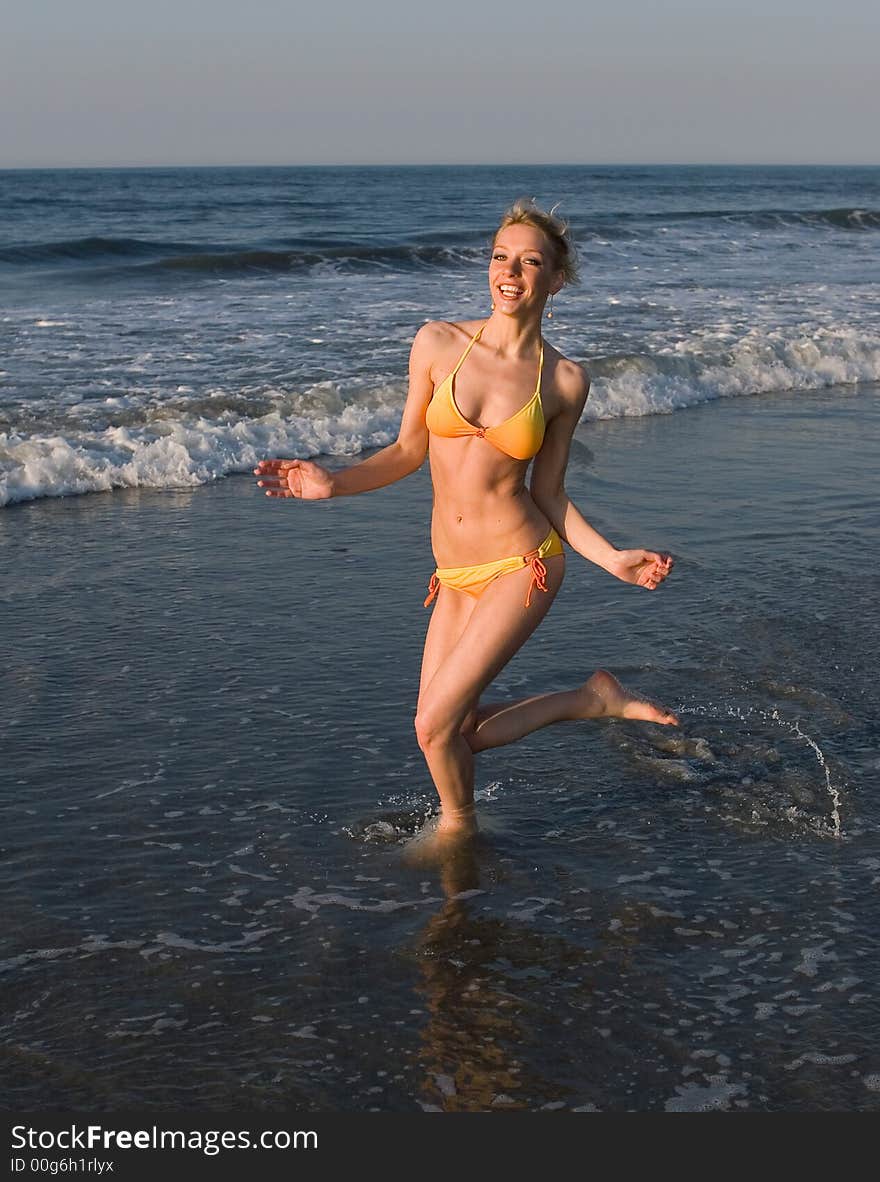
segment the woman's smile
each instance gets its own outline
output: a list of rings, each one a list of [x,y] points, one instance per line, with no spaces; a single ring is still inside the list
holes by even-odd
[[[505,227],[494,243],[489,269],[490,285],[496,305],[502,310],[509,311],[519,307],[543,306],[550,292],[554,272],[551,246],[543,232],[530,225],[517,224]]]
[[[502,283],[498,285],[498,290],[503,301],[504,300],[514,302],[524,294],[524,289],[510,284]]]

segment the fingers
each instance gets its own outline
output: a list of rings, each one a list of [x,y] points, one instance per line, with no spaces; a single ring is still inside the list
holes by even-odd
[[[299,460],[270,459],[261,461],[258,464],[253,470],[254,475],[282,475],[289,470],[301,467],[304,462]]]
[[[639,552],[642,557],[643,566],[638,575],[637,580],[638,585],[650,590],[655,590],[665,579],[672,569],[674,562],[670,554],[644,550]]]
[[[289,498],[299,496],[301,492],[301,484],[298,480],[292,486],[286,478],[264,478],[257,482],[258,487],[264,489],[265,495],[271,497]]]
[[[670,554],[666,553],[643,550],[641,552],[645,560],[654,563],[667,569],[671,569],[674,564],[674,560]]]
[[[287,499],[301,496],[302,488],[301,472],[309,462],[297,460],[270,459],[259,462],[252,472],[262,478],[257,481],[258,487],[263,488],[267,497]]]
[[[287,480],[260,479],[257,483],[258,487],[263,488],[267,495],[284,496],[290,496],[294,495],[294,491],[290,486]]]
[[[665,580],[667,573],[665,570],[659,570],[655,568],[642,572],[639,578],[639,585],[651,590],[655,589]]]

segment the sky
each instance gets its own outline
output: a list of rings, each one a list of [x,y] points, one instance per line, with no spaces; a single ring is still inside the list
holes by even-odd
[[[0,167],[251,164],[564,163],[880,163],[877,48],[880,43],[880,5],[871,0],[559,0],[547,5],[507,0],[448,0],[432,5],[412,0],[204,0],[0,0]]]

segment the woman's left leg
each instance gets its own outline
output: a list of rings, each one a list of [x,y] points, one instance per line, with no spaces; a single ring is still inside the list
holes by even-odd
[[[476,604],[458,640],[448,652],[421,693],[416,725],[419,742],[441,800],[441,830],[449,831],[473,827],[473,752],[462,729],[483,691],[532,634],[546,614],[562,582],[565,558],[560,555],[545,559],[547,591],[533,591],[528,608],[524,604],[533,576],[529,566],[502,576],[489,585]]]
[[[472,751],[476,752],[512,743],[541,728],[560,722],[614,717],[626,719],[648,721],[661,725],[678,725],[678,719],[671,710],[627,689],[607,670],[599,669],[582,685],[570,690],[552,692],[514,701],[491,703],[479,707],[466,736]]]

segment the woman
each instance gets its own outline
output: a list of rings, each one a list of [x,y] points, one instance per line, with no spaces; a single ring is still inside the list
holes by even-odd
[[[398,481],[418,469],[429,453],[434,493],[432,544],[437,564],[425,604],[434,603],[424,648],[415,725],[419,743],[442,803],[437,836],[456,836],[474,830],[474,754],[510,742],[556,721],[614,716],[677,724],[674,714],[626,691],[614,677],[601,669],[579,688],[518,701],[480,705],[480,695],[540,624],[562,584],[565,562],[562,543],[624,581],[653,591],[673,568],[670,556],[645,550],[618,550],[591,527],[567,496],[563,484],[571,440],[583,411],[590,383],[585,371],[542,340],[541,322],[547,300],[576,277],[576,264],[566,225],[531,202],[521,199],[506,213],[495,236],[488,274],[493,308],[487,321],[426,323],[417,333],[411,350],[409,391],[397,441],[364,461],[332,473],[308,460],[267,460],[254,469],[268,496],[313,500],[365,492]]]

